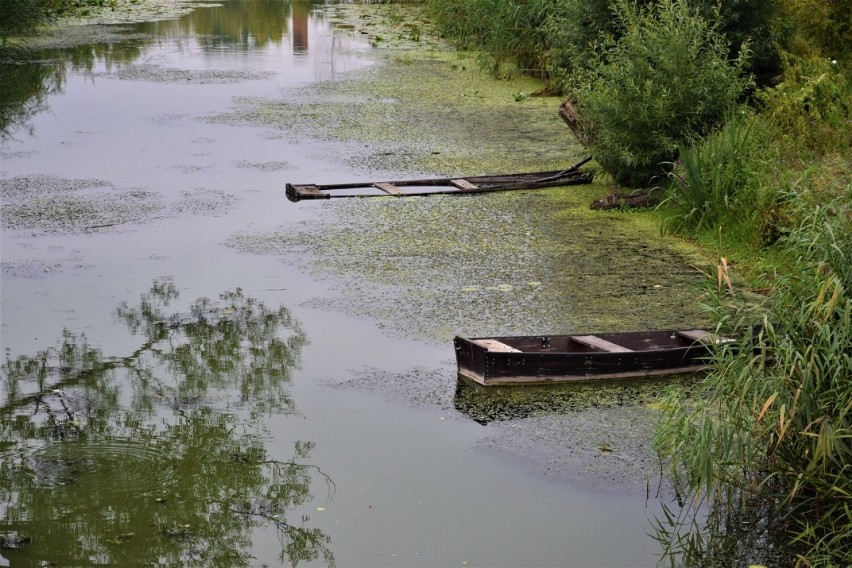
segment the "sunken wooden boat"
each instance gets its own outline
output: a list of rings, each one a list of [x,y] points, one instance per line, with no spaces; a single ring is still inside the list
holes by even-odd
[[[613,379],[690,373],[708,368],[713,348],[720,344],[734,342],[733,338],[717,335],[704,329],[689,329],[577,335],[517,336],[471,338],[456,335],[454,342],[459,376],[484,386]]]
[[[403,180],[377,182],[358,182],[335,184],[286,184],[286,195],[290,201],[295,202],[305,199],[325,199],[345,197],[365,197],[393,195],[399,197],[444,194],[470,194],[501,191],[532,189],[592,183],[595,171],[579,169],[592,158],[588,158],[564,170],[484,176]]]

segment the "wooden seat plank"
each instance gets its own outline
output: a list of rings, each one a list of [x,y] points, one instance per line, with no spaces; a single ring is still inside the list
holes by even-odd
[[[503,352],[521,352],[519,350],[499,341],[491,339],[482,339],[476,340],[474,342],[486,348],[490,351]]]
[[[390,194],[395,195],[403,195],[403,191],[394,185],[390,183],[382,182],[378,182],[373,184],[376,187]]]
[[[579,335],[577,336],[571,336],[571,339],[579,343],[608,352],[632,352],[633,350],[629,349],[593,335]]]
[[[460,179],[454,179],[450,180],[450,183],[462,190],[474,190],[479,189],[479,186],[470,182],[465,179],[458,178]]]
[[[676,334],[686,339],[692,340],[697,342],[714,344],[727,343],[733,341],[731,338],[718,336],[708,331],[699,329],[695,329],[691,330],[684,330],[676,332]]]

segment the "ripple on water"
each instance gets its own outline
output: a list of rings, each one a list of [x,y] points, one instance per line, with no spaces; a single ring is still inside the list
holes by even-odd
[[[50,487],[65,486],[92,487],[102,497],[106,495],[131,493],[136,494],[157,491],[170,482],[175,474],[175,465],[167,454],[155,444],[142,440],[115,438],[95,441],[84,440],[67,443],[54,443],[33,451],[26,462],[33,475],[33,479],[36,484]]]

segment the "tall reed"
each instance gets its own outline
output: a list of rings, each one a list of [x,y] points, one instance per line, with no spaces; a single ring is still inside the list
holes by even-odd
[[[767,305],[745,305],[732,310],[729,290],[718,292],[719,301],[713,308],[721,332],[726,332],[759,322],[763,328],[755,340],[749,336],[734,346],[724,345],[717,354],[715,369],[704,382],[704,396],[690,403],[673,394],[666,400],[663,418],[655,438],[656,447],[671,460],[672,471],[694,499],[703,499],[716,514],[727,515],[756,510],[783,530],[790,545],[802,548],[798,562],[824,566],[848,566],[852,561],[852,351],[852,185],[847,186],[837,201],[808,209],[809,200],[800,195],[787,195],[793,217],[801,220],[784,239],[789,261],[788,270],[778,276]]]
[[[743,109],[728,115],[722,128],[692,143],[679,146],[677,159],[669,175],[668,194],[663,203],[674,212],[666,221],[664,227],[675,232],[692,232],[715,228],[717,223],[723,219],[742,218],[755,211],[757,202],[758,181],[755,177],[756,153],[752,140],[752,130],[755,120]]]

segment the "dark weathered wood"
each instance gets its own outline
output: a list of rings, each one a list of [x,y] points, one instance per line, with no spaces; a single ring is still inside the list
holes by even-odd
[[[588,162],[588,158],[564,170],[485,176],[401,180],[377,182],[358,182],[339,184],[286,184],[286,196],[293,202],[305,199],[326,199],[334,197],[361,197],[391,194],[397,195],[412,196],[443,194],[465,194],[562,186],[590,183],[594,177],[594,170],[579,170],[580,166]],[[375,190],[380,189],[387,193],[380,193]]]
[[[578,112],[570,100],[565,100],[560,106],[558,110],[559,115],[572,132],[577,140],[585,147],[589,147],[591,142],[590,137],[586,131],[585,126],[581,120]]]
[[[310,184],[300,185],[295,185],[287,184],[286,189],[288,195],[293,194],[297,194],[305,198],[320,198],[324,197],[323,192],[315,185]]]
[[[720,343],[734,342],[732,338],[718,336],[707,330],[687,329],[634,332],[573,335],[511,336],[470,338],[456,335],[454,342],[459,376],[482,385],[502,385],[655,376],[693,372],[707,368],[710,364],[712,351]],[[759,326],[750,331],[756,335]]]

